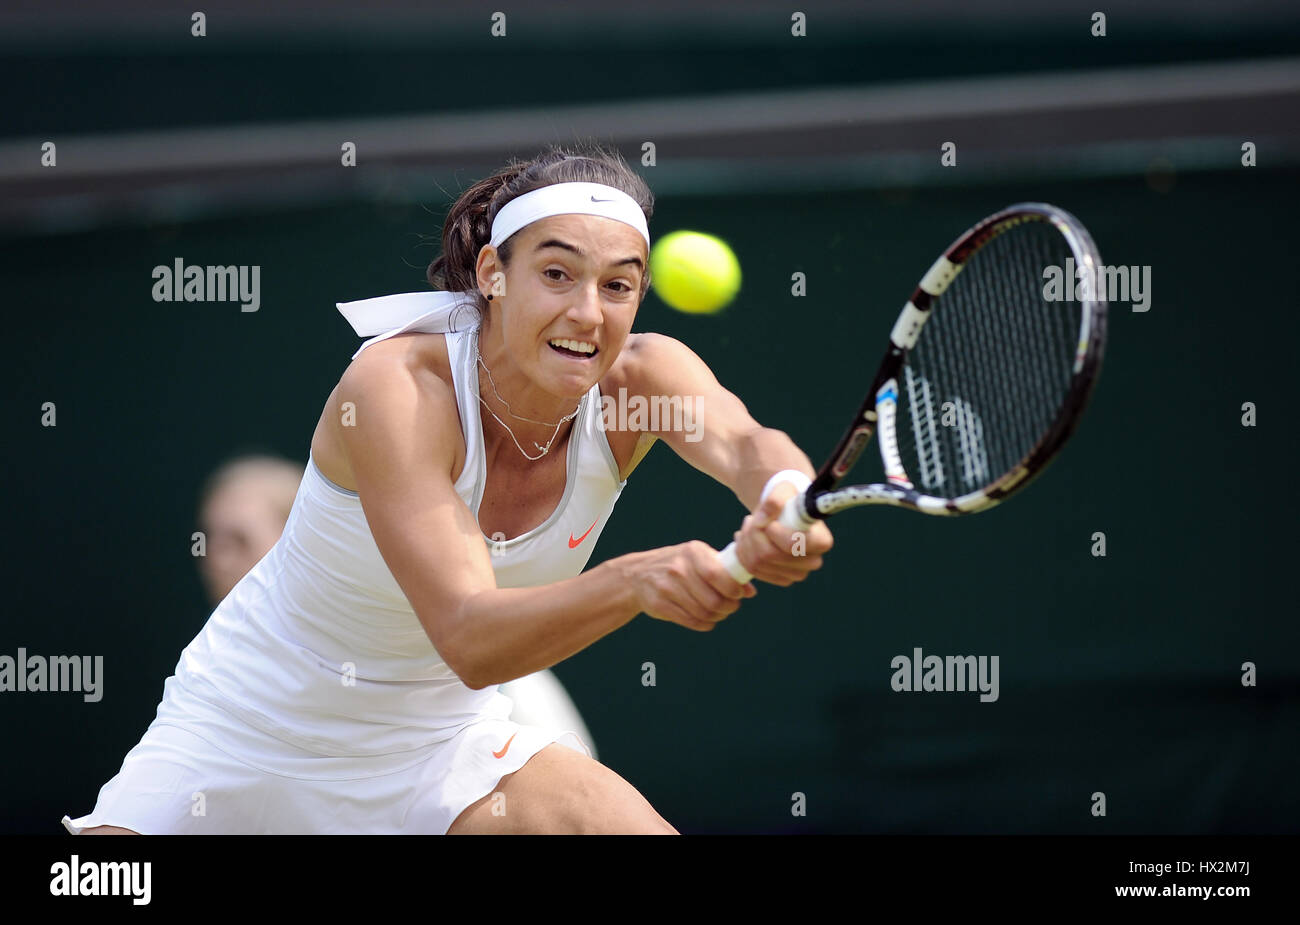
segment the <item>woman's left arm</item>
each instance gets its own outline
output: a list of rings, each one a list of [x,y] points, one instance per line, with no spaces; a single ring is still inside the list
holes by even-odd
[[[751,513],[734,536],[741,564],[758,579],[783,586],[802,580],[822,564],[822,555],[832,547],[832,537],[825,521],[818,521],[801,536],[777,521],[785,502],[798,491],[792,483],[780,482],[760,507],[759,498],[769,479],[780,470],[795,469],[812,478],[816,472],[806,454],[783,432],[757,423],[739,398],[722,386],[703,360],[681,341],[660,334],[642,333],[629,357],[629,396],[643,396],[646,403],[645,428],[670,446],[683,460],[729,488]]]

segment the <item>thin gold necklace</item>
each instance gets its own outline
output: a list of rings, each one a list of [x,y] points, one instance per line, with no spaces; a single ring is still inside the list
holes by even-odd
[[[567,415],[554,425],[555,431],[545,446],[534,441],[534,446],[541,452],[536,456],[530,456],[523,448],[513,431],[491,408],[479,393],[479,400],[497,422],[506,429],[522,454],[531,461],[535,461],[548,454],[561,426],[576,417],[581,409],[586,396],[584,395],[573,412]],[[499,393],[490,370],[482,360],[477,333],[475,339],[476,360],[486,373],[495,395],[506,407],[508,413],[516,419],[551,427],[550,422],[541,422],[514,414],[509,404]]]

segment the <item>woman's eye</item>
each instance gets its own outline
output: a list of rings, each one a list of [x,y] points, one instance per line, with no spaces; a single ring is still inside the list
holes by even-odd
[[[563,277],[563,271],[553,268],[544,271],[544,274],[548,275],[549,278],[553,279],[557,279],[557,277],[550,277],[549,274],[558,274]]]
[[[618,282],[611,283],[612,286],[621,286],[622,288],[615,291],[621,292],[631,291],[631,287],[626,284],[620,281]]]

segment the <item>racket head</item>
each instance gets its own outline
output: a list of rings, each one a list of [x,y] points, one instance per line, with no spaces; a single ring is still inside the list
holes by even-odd
[[[1049,464],[1075,430],[1098,378],[1105,346],[1107,304],[1097,277],[1102,264],[1095,243],[1080,221],[1063,209],[1044,203],[1018,203],[984,219],[955,240],[922,279],[894,325],[886,354],[860,413],[811,487],[806,504],[810,513],[821,518],[853,505],[890,504],[942,516],[987,510],[1024,487]],[[875,432],[886,475],[885,483],[835,488]]]

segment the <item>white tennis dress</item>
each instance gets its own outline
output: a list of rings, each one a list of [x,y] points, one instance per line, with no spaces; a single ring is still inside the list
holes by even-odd
[[[462,683],[438,654],[376,547],[357,494],[331,483],[310,460],[280,540],[220,604],[181,656],[151,725],[113,778],[102,787],[93,813],[62,822],[70,832],[107,824],[147,834],[444,833],[466,807],[492,792],[498,781],[554,741],[588,754],[579,735],[511,722],[511,701],[492,686],[475,692]],[[565,491],[558,507],[543,524],[517,537],[488,544],[499,588],[548,584],[582,572],[624,486],[603,429],[598,384],[584,398],[568,442]],[[475,350],[476,324],[457,331],[453,318],[466,303],[451,293],[411,293],[339,305],[361,335],[385,329],[361,347],[406,330],[445,334],[467,454],[455,490],[477,517],[486,479]]]

